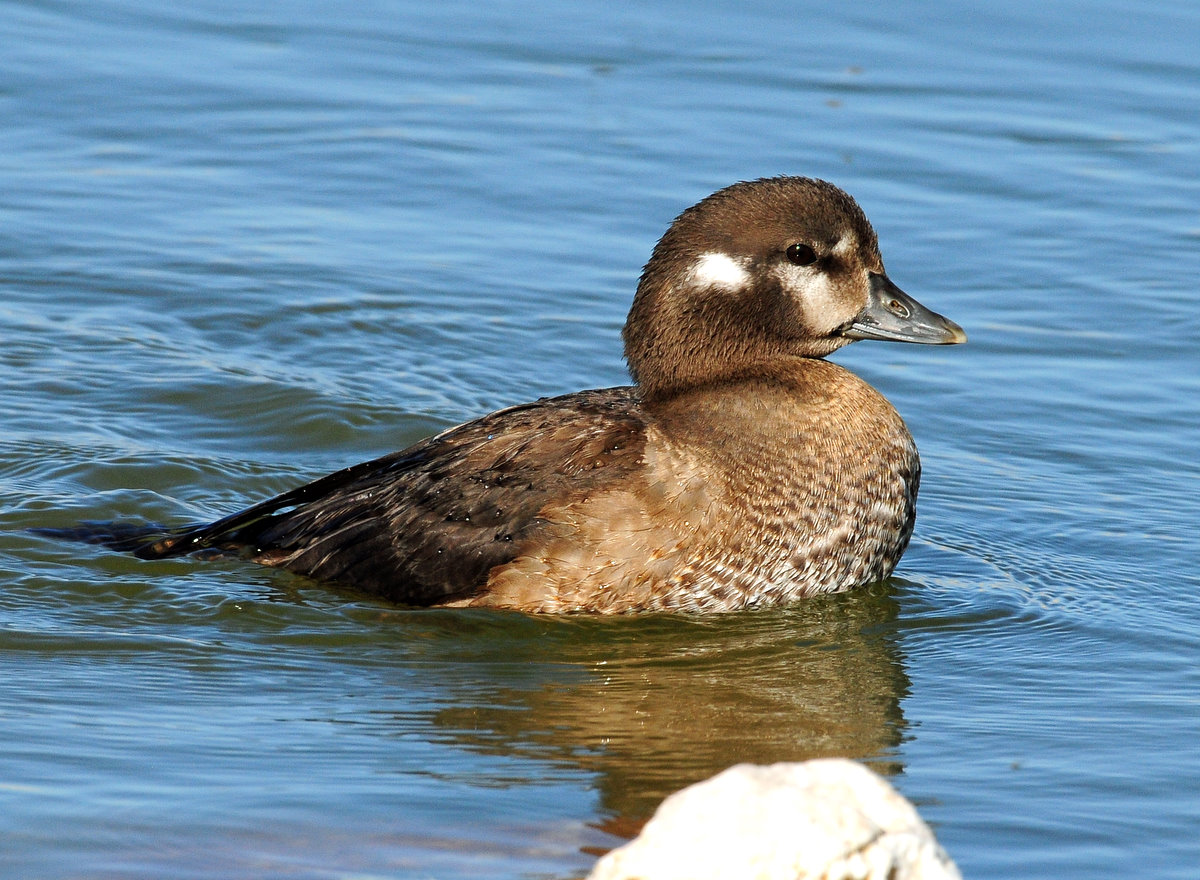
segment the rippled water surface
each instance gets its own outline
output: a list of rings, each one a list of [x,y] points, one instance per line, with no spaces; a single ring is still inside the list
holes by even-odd
[[[0,494],[0,876],[7,878],[579,878],[672,791],[732,764],[842,755],[867,761],[916,803],[968,877],[1194,878],[1200,862],[1200,466],[1200,256],[1200,12],[1192,2],[898,3],[888,5],[519,3],[191,4],[62,1],[0,3]],[[892,278],[968,328],[970,345],[951,349],[859,344],[835,356],[884,391],[909,421],[926,463],[916,539],[890,583],[785,609],[705,618],[658,616],[608,620],[399,609],[233,561],[144,562],[27,533],[88,519],[187,521],[212,517],[497,407],[552,393],[625,382],[618,335],[640,268],[656,238],[679,210],[733,180],[780,173],[826,176],[855,194],[876,225]]]

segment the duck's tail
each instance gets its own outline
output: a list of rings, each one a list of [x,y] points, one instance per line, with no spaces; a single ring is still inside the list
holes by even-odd
[[[278,531],[314,502],[318,502],[315,522],[320,523],[323,513],[319,503],[326,498],[354,497],[355,487],[365,482],[368,499],[372,486],[392,473],[404,471],[424,461],[425,445],[346,468],[212,522],[173,527],[147,523],[87,521],[71,527],[33,528],[30,532],[43,536],[94,544],[149,560],[177,557],[199,552],[245,556],[263,564],[279,565],[294,551],[305,547],[304,539],[311,537],[312,530],[302,532],[300,542],[280,545]],[[358,507],[343,504],[352,514]],[[314,516],[308,516],[302,522],[312,524]],[[325,517],[326,525],[334,519]]]
[[[45,537],[73,541],[102,546],[116,551],[130,553],[142,559],[157,559],[181,556],[210,546],[193,539],[200,535],[206,533],[210,527],[206,523],[180,527],[168,527],[151,523],[86,521],[70,527],[46,527],[29,529],[30,533]]]
[[[62,528],[34,528],[29,531],[43,536],[76,541],[102,546],[148,560],[176,557],[202,551],[224,554],[254,556],[260,537],[265,530],[288,517],[291,512],[314,496],[318,497],[331,485],[338,485],[353,478],[358,472],[375,465],[369,462],[355,468],[349,468],[262,502],[213,522],[173,527],[149,523],[86,521],[75,526]]]

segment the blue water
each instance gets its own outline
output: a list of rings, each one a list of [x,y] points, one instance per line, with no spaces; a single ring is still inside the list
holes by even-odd
[[[568,878],[586,875],[597,852],[620,843],[667,793],[734,763],[843,755],[866,761],[915,801],[968,878],[1194,878],[1200,865],[1200,464],[1200,55],[1200,8],[1189,2],[903,2],[886,5],[519,3],[187,3],[46,1],[0,5],[0,878]],[[903,289],[967,327],[970,344],[950,349],[858,344],[835,356],[893,400],[918,439],[925,467],[915,542],[890,583],[785,609],[712,618],[546,619],[510,614],[405,611],[236,562],[140,561],[28,534],[24,529],[119,517],[177,522],[209,518],[508,403],[625,381],[618,333],[648,249],[679,210],[733,180],[780,173],[825,176],[855,194],[877,227],[890,275]]]

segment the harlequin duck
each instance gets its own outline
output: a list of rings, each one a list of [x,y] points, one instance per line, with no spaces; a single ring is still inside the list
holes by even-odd
[[[823,357],[860,338],[943,345],[966,341],[962,328],[906,296],[885,274],[874,230],[853,198],[829,183],[797,176],[735,183],[681,213],[657,245],[640,280],[622,337],[634,385],[569,394],[497,411],[392,454],[335,473],[207,525],[99,540],[150,560],[213,548],[408,605],[484,606],[534,612],[722,611],[775,604],[879,581],[891,573],[913,533],[920,464],[913,438],[892,405],[867,383]]]

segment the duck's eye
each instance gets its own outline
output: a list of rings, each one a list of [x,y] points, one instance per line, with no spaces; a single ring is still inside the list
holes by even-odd
[[[812,247],[801,243],[795,243],[787,247],[786,252],[786,256],[791,263],[798,266],[806,266],[810,265],[816,261],[817,257],[816,253]]]

